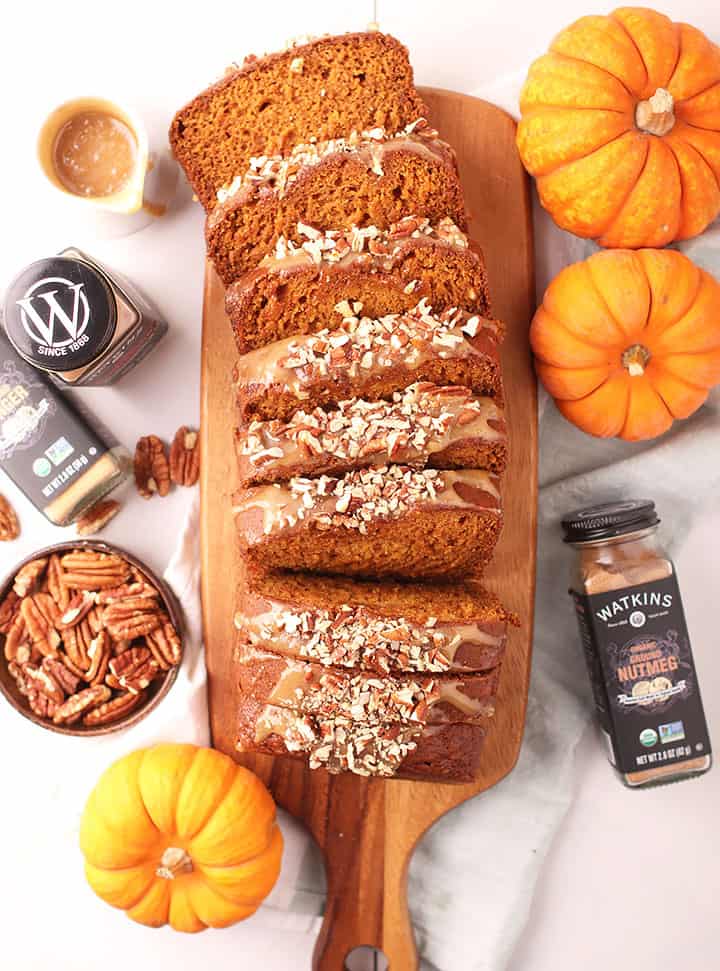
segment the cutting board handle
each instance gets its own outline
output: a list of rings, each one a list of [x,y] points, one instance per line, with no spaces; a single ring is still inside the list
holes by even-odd
[[[355,948],[366,946],[377,948],[385,955],[390,971],[415,971],[419,963],[407,903],[407,858],[412,847],[402,848],[386,828],[385,782],[379,779],[369,780],[347,774],[333,777],[323,836],[328,890],[324,919],[314,950],[313,971],[346,971],[346,958]],[[379,971],[385,966],[381,959],[377,965]],[[388,836],[393,838],[393,845],[388,845]]]

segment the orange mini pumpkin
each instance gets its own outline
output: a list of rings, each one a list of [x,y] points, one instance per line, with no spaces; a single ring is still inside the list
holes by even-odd
[[[597,436],[636,440],[652,438],[665,432],[675,419],[688,417],[705,401],[709,389],[720,381],[720,284],[676,250],[602,251],[561,271],[549,286],[531,324],[530,337],[538,375],[564,416],[583,430]]]
[[[520,97],[521,120],[516,140],[525,167],[536,179],[540,201],[560,227],[609,247],[657,247],[701,233],[720,211],[720,49],[698,30],[649,9],[627,7],[606,16],[585,16],[560,33],[552,42],[549,53],[534,61]]]
[[[133,920],[156,928],[167,923],[179,931],[196,932],[211,927],[224,927],[252,915],[273,887],[280,869],[283,841],[276,822],[274,801],[259,778],[218,751],[184,744],[163,744],[135,752],[119,760],[104,773],[89,798],[82,817],[80,839],[88,882],[96,894],[113,906],[125,910]]]

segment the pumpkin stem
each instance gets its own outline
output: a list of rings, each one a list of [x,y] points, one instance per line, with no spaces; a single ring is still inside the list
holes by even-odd
[[[634,344],[629,347],[623,352],[621,360],[623,365],[626,369],[631,377],[642,376],[651,357],[650,351],[643,344]]]
[[[190,873],[193,869],[193,865],[192,860],[188,853],[183,849],[176,847],[167,847],[160,860],[160,865],[156,871],[156,876],[166,879],[171,880],[184,873]]]
[[[643,131],[658,136],[663,136],[669,133],[675,124],[674,107],[674,100],[670,92],[663,88],[659,88],[649,99],[638,102],[635,113],[635,122],[637,127]]]

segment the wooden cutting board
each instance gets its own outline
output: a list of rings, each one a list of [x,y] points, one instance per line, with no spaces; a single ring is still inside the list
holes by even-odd
[[[382,948],[393,971],[413,971],[418,961],[405,895],[408,861],[419,838],[442,814],[497,783],[514,767],[522,739],[528,687],[532,638],[535,565],[537,430],[536,389],[527,336],[534,301],[532,228],[528,184],[515,149],[515,125],[511,118],[495,106],[478,99],[447,91],[426,88],[422,93],[430,109],[430,120],[456,149],[470,217],[471,237],[481,245],[487,262],[494,312],[508,324],[503,358],[511,452],[504,483],[505,527],[492,565],[486,574],[489,585],[521,619],[523,627],[510,633],[497,704],[497,713],[483,751],[481,772],[473,784],[459,786],[329,775],[323,770],[310,771],[302,762],[264,756],[237,756],[265,780],[279,804],[305,822],[323,852],[327,868],[328,898],[323,926],[316,945],[313,967],[318,971],[343,971],[346,955],[360,944]],[[217,749],[234,754],[235,681],[232,666],[234,595],[240,565],[228,508],[235,483],[232,431],[234,423],[232,371],[236,353],[223,308],[223,288],[211,267],[207,268],[204,300],[202,370],[202,543],[204,631],[209,678],[212,737]]]

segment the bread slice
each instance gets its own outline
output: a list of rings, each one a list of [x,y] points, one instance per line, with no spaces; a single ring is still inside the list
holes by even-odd
[[[316,38],[264,57],[247,57],[243,64],[196,97],[176,114],[170,129],[170,142],[174,154],[206,209],[215,204],[217,190],[246,168],[251,157],[286,152],[294,145],[314,137],[325,140],[338,137],[349,131],[382,127],[396,132],[427,112],[415,88],[407,49],[392,36],[375,31]]]
[[[311,335],[285,339],[242,356],[236,366],[237,401],[242,422],[278,419],[286,422],[299,409],[311,411],[318,406],[331,406],[354,396],[369,401],[392,398],[393,394],[420,380],[442,386],[463,384],[478,395],[487,395],[497,399],[503,397],[499,350],[504,328],[500,322],[457,310],[435,313],[425,300],[421,300],[411,311],[375,318],[351,316],[340,320],[336,326]]]
[[[504,654],[508,624],[517,624],[517,618],[503,607],[498,598],[475,583],[400,583],[396,581],[373,581],[299,573],[247,571],[238,591],[235,625],[239,643],[291,657],[339,667],[351,667],[383,674],[391,672],[436,674],[486,671],[498,665]]]
[[[263,567],[376,577],[384,576],[415,577],[461,576],[490,559],[501,530],[502,516],[499,480],[486,471],[470,470],[439,471],[434,469],[414,470],[400,464],[377,469],[355,470],[339,478],[294,478],[287,483],[253,487],[235,496],[234,512],[242,549],[253,564]]]
[[[303,242],[297,226],[332,227],[339,229],[371,226],[386,229],[410,212],[434,222],[448,216],[465,232],[467,223],[454,152],[421,118],[394,135],[381,128],[335,140],[297,145],[289,155],[254,158],[250,168],[218,192],[218,203],[210,213],[206,223],[207,252],[224,284],[229,284],[258,265],[267,253],[273,252],[281,235],[296,244]]]
[[[254,422],[236,431],[236,444],[241,487],[286,480],[299,475],[342,474],[356,468],[385,465],[391,463],[444,469],[465,468],[487,469],[498,475],[504,470],[507,459],[507,433],[502,406],[491,398],[475,396],[470,390],[461,386],[440,387],[427,383],[419,383],[394,394],[391,402],[383,400],[371,402],[356,398],[342,402],[335,408],[296,412],[289,421]]]
[[[267,704],[328,718],[339,716],[353,721],[414,722],[429,724],[482,722],[493,714],[500,668],[483,673],[444,675],[378,675],[372,672],[330,668],[317,663],[285,657],[256,647],[240,644],[234,652],[240,690]]]
[[[281,236],[273,253],[264,256],[259,266],[229,285],[226,296],[226,307],[240,354],[295,334],[311,334],[328,326],[340,307],[348,317],[359,303],[363,316],[374,317],[410,310],[424,297],[437,312],[455,307],[487,316],[491,307],[482,254],[470,248],[468,238],[448,217],[433,225],[426,217],[406,216],[385,231],[375,226],[323,231],[301,224],[295,235],[303,241],[298,245]]]
[[[308,715],[260,702],[243,693],[238,700],[236,749],[241,752],[255,752],[308,760],[311,769],[324,768],[333,774],[349,771],[359,775],[390,777],[428,781],[464,783],[474,781],[488,724],[403,725],[396,723],[371,725]]]

